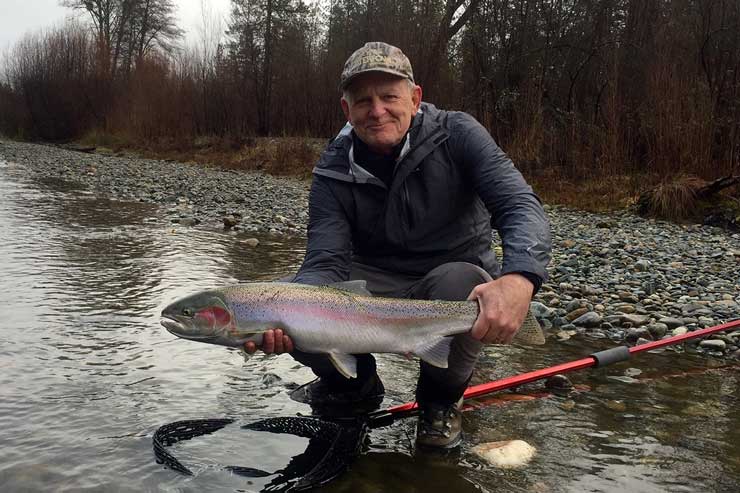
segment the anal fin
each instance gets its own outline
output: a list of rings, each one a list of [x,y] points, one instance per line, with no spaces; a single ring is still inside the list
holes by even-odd
[[[448,368],[448,358],[453,337],[436,337],[419,345],[414,349],[413,353],[424,361],[434,366],[441,368]]]
[[[333,352],[329,353],[330,360],[336,369],[346,378],[357,378],[357,361],[356,357],[350,354],[342,353]]]

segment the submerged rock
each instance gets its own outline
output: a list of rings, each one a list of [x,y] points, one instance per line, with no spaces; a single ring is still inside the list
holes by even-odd
[[[472,448],[473,452],[493,466],[506,469],[521,467],[529,463],[536,453],[536,448],[522,440],[509,440],[478,444]]]

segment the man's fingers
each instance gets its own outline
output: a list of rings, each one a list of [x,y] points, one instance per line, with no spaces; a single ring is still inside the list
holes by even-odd
[[[285,350],[285,352],[289,352],[287,353],[293,352],[294,348],[292,341],[287,335],[283,335],[283,343]]]
[[[267,330],[263,335],[263,342],[261,348],[264,353],[270,354],[274,352],[275,348],[275,339],[273,330]]]
[[[274,344],[274,354],[282,354],[284,351],[283,337],[283,333],[281,329],[274,329],[274,338],[273,336]]]
[[[473,326],[471,330],[471,336],[476,339],[483,340],[487,333],[489,329],[488,325],[484,320],[482,316],[479,315]]]
[[[289,336],[285,335],[282,329],[270,329],[264,332],[261,346],[257,346],[253,341],[249,341],[244,344],[244,348],[247,353],[252,354],[258,349],[260,349],[266,354],[281,354],[287,352],[291,352],[295,349],[293,343]]]

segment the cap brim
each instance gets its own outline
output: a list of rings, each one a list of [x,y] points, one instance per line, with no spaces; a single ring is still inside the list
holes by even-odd
[[[370,69],[363,70],[354,74],[341,83],[340,82],[339,89],[344,90],[358,77],[367,73],[374,72],[380,72],[389,74],[394,75],[400,78],[409,80],[414,83],[414,80],[407,75],[398,71],[392,69],[380,68],[372,68]]]

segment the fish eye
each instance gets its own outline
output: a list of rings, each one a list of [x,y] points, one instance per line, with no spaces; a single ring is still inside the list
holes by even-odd
[[[192,317],[194,314],[193,310],[190,308],[184,308],[182,312],[184,316],[188,317]]]

